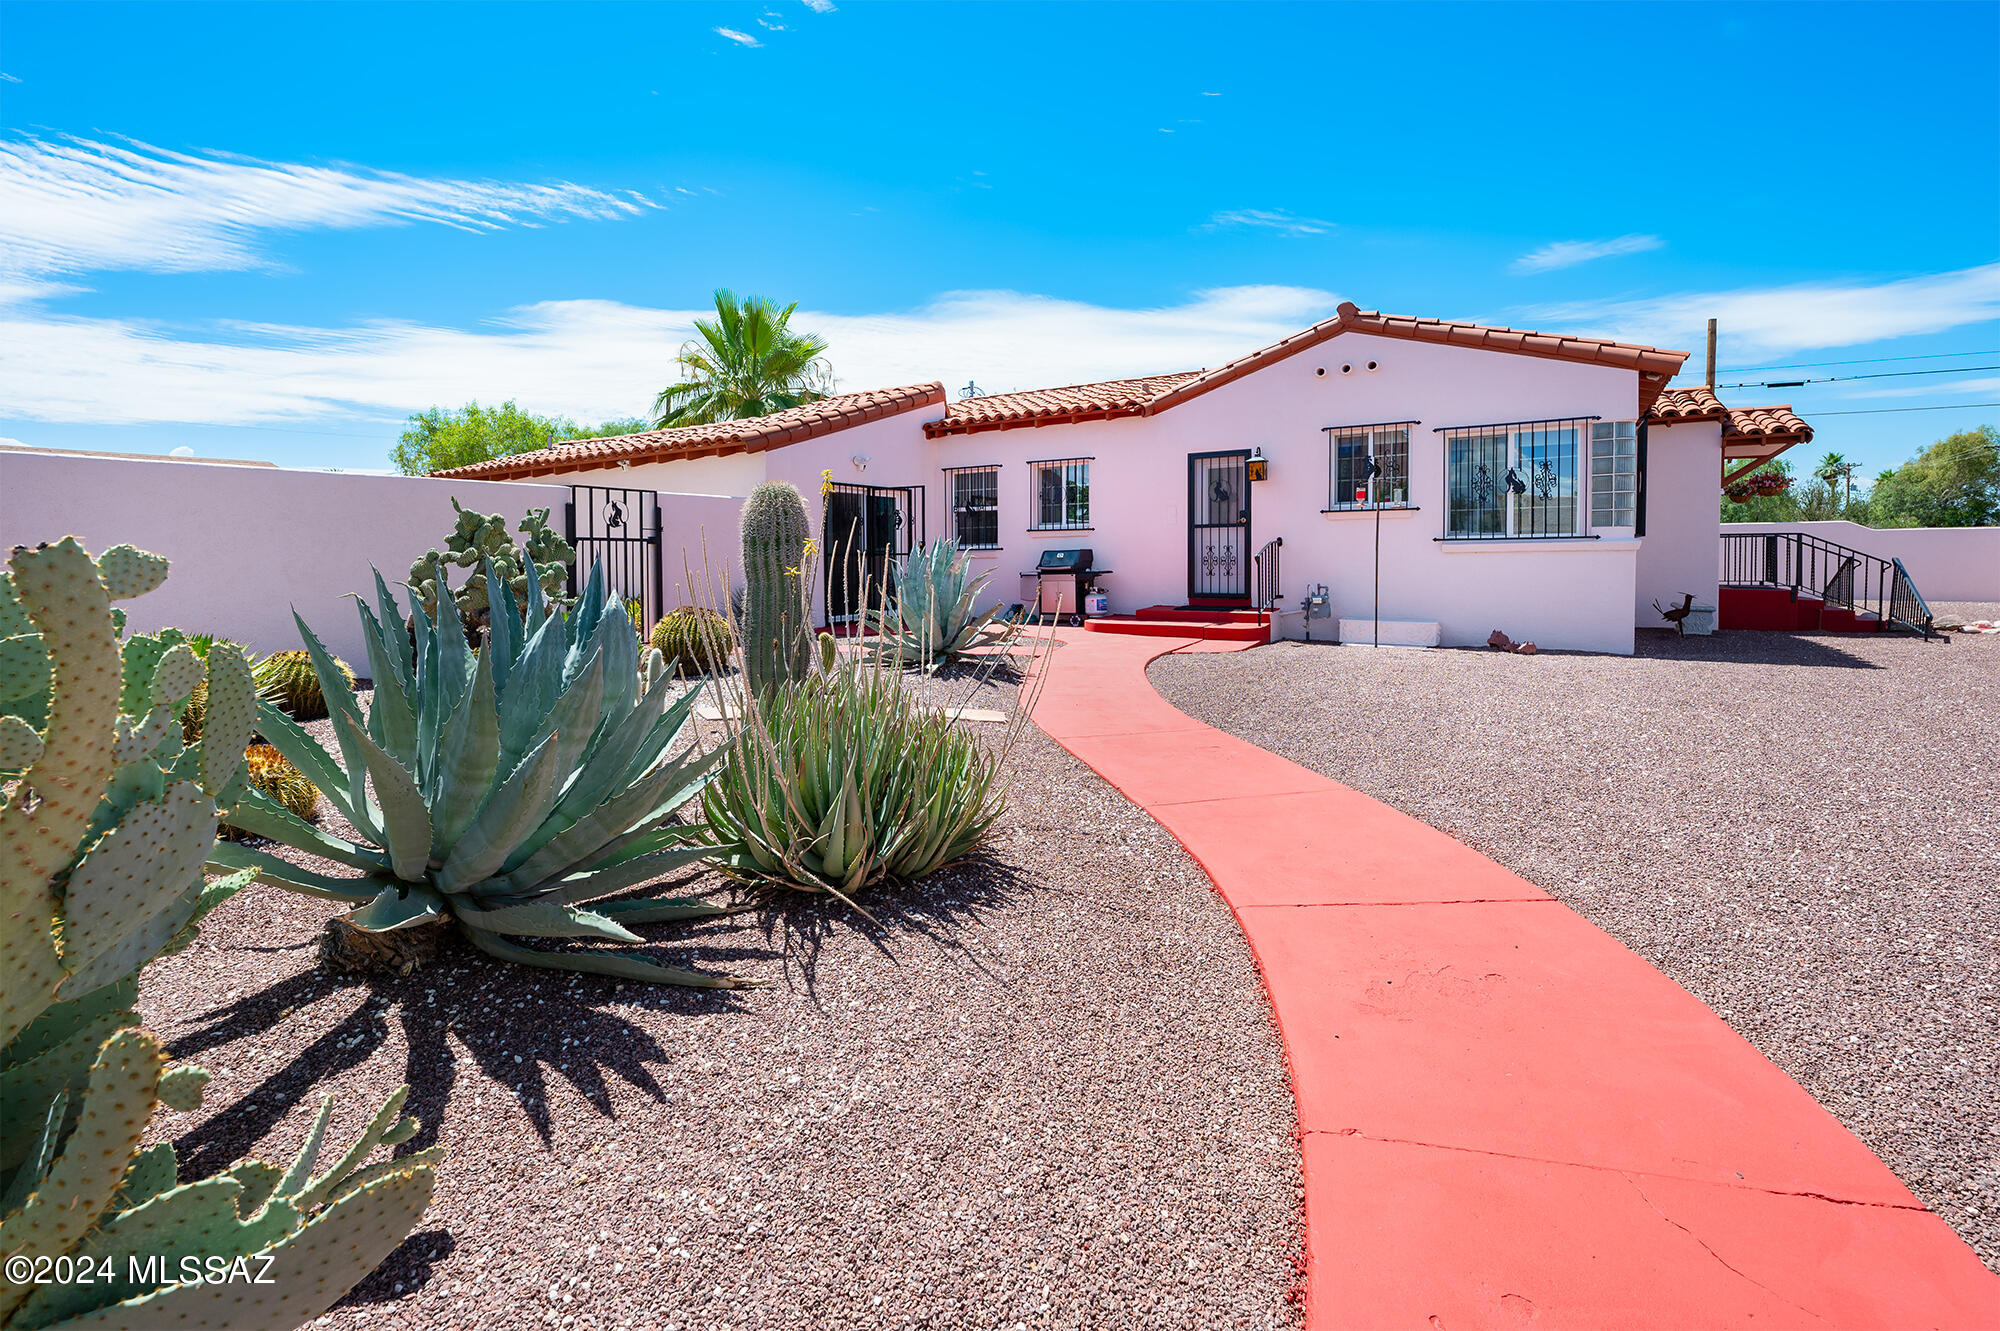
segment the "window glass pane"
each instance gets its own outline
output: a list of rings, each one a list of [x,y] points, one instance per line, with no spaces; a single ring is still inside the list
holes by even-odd
[[[1517,463],[1507,488],[1514,494],[1516,536],[1574,535],[1577,531],[1577,429],[1565,426],[1528,428],[1517,433]]]
[[[1037,526],[1057,527],[1062,525],[1064,508],[1064,478],[1062,468],[1055,466],[1042,466],[1037,468]]]
[[[1637,473],[1636,426],[1634,422],[1598,422],[1592,428],[1591,494],[1590,519],[1594,527],[1630,528],[1636,525]]]
[[[952,473],[952,503],[955,534],[962,547],[992,547],[998,545],[997,502],[997,470],[983,470]]]
[[[1364,462],[1368,454],[1368,442],[1365,432],[1352,432],[1335,434],[1335,482],[1329,507],[1355,506],[1366,502],[1366,482],[1362,479],[1365,472]]]
[[[1508,469],[1508,437],[1504,434],[1461,435],[1451,439],[1448,450],[1448,532],[1453,535],[1488,536],[1504,534],[1506,526],[1502,498],[1505,488],[1503,478]]]
[[[1407,429],[1375,432],[1373,442],[1374,456],[1380,471],[1374,481],[1374,499],[1381,504],[1405,504],[1408,499],[1408,458],[1409,436]]]
[[[1066,487],[1066,513],[1068,525],[1082,527],[1090,524],[1089,495],[1089,463],[1076,463],[1067,468]]]

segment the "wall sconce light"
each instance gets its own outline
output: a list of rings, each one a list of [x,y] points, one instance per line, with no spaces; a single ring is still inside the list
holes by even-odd
[[[1246,461],[1247,471],[1247,479],[1252,482],[1267,480],[1268,461],[1263,454],[1260,447],[1256,447]]]
[[[868,455],[854,455],[849,459],[857,471],[865,472],[868,463],[870,459]]]

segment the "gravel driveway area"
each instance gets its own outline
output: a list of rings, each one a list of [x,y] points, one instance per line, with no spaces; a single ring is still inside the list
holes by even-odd
[[[2000,638],[1952,635],[1948,640],[1739,632],[1687,640],[1645,629],[1634,657],[1279,644],[1240,654],[1171,655],[1153,663],[1149,676],[1170,702],[1204,721],[1378,798],[1456,836],[1542,887],[1645,956],[1722,1015],[1849,1126],[1996,1269],[2000,1267],[2000,742]],[[1981,607],[1949,606],[1968,619]]]
[[[1251,956],[1225,904],[1169,836],[1031,726],[1015,751],[1011,810],[989,858],[865,901],[882,925],[810,898],[701,926],[643,926],[662,961],[765,978],[772,988],[734,992],[675,990],[503,965],[453,942],[413,976],[361,984],[315,970],[315,940],[332,904],[255,886],[212,915],[193,947],[146,970],[140,1006],[174,1052],[214,1072],[202,1111],[164,1120],[190,1176],[210,1173],[246,1153],[288,1160],[325,1090],[337,1093],[334,1141],[405,1078],[426,1128],[406,1150],[440,1140],[449,1152],[424,1227],[320,1325],[414,1328],[1292,1327],[1302,1194],[1293,1104],[1281,1049]],[[1013,685],[989,682],[976,705],[1011,707]]]

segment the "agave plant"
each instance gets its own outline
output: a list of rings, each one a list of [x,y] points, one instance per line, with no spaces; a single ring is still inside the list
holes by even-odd
[[[820,673],[772,690],[757,707],[746,707],[744,723],[728,744],[726,766],[701,793],[714,862],[727,874],[743,880],[832,894],[848,899],[876,882],[917,880],[972,853],[986,839],[1003,808],[1000,780],[1006,745],[990,752],[945,711],[923,705],[898,668],[878,657],[839,652],[832,636],[822,634]]]
[[[525,609],[519,614],[491,560],[485,570],[491,615],[484,644],[468,645],[451,587],[439,579],[430,615],[411,592],[413,635],[401,631],[402,611],[378,573],[375,608],[356,598],[375,686],[367,717],[333,658],[301,618],[298,626],[330,709],[337,758],[275,705],[260,704],[257,725],[267,741],[304,773],[366,840],[352,843],[301,820],[253,788],[236,804],[229,821],[260,836],[360,870],[359,878],[318,874],[246,845],[219,844],[210,862],[231,869],[252,868],[274,885],[355,905],[340,921],[365,935],[387,936],[453,920],[474,945],[498,959],[682,986],[738,987],[734,978],[660,966],[638,955],[603,950],[543,951],[509,938],[642,940],[629,925],[723,915],[728,908],[692,900],[609,896],[654,882],[705,854],[665,821],[698,792],[719,751],[673,752],[697,695],[671,700],[673,680],[661,670],[641,694],[636,632],[595,567],[577,604],[566,612],[548,601],[537,579],[525,579]]]
[[[980,614],[975,609],[992,575],[968,579],[967,563],[954,539],[942,539],[913,551],[898,581],[894,603],[888,609],[869,611],[869,625],[879,635],[871,649],[904,665],[919,665],[930,671],[965,656],[971,649],[1009,641],[1014,628],[1000,619],[1000,607]]]

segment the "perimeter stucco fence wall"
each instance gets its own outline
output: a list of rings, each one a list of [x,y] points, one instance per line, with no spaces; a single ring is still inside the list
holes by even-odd
[[[1884,559],[1901,559],[1915,585],[1927,601],[2000,602],[2000,526],[1957,528],[1873,528],[1845,521],[1787,523],[1723,523],[1724,534],[1801,532]]]
[[[393,585],[403,582],[413,561],[444,542],[456,521],[451,499],[480,512],[502,514],[514,525],[531,508],[549,508],[559,530],[571,492],[567,484],[465,481],[188,462],[0,452],[0,550],[73,536],[94,554],[122,542],[165,556],[173,566],[165,586],[125,605],[134,632],[169,626],[227,636],[263,653],[301,646],[292,615],[294,607],[333,651],[365,674],[367,657],[349,594],[372,588],[371,564]],[[666,606],[701,598],[687,593],[685,567],[702,579],[704,541],[717,567],[737,563],[739,497],[663,493],[660,497]]]

